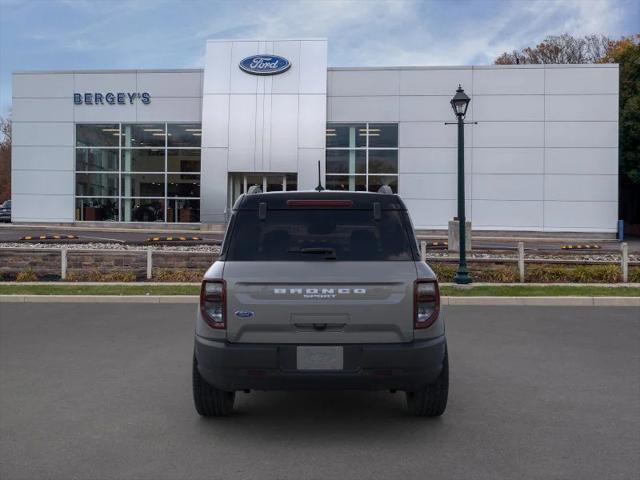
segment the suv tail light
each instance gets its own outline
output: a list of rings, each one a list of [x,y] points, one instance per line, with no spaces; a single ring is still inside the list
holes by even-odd
[[[438,284],[436,280],[417,280],[414,284],[414,329],[424,329],[430,327],[438,318],[440,307],[440,297]]]
[[[204,280],[202,284],[200,298],[200,308],[203,318],[210,327],[216,329],[226,329],[226,285],[224,280]]]

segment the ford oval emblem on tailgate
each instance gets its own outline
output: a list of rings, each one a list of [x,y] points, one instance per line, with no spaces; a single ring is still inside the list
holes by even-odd
[[[239,64],[240,69],[248,73],[256,75],[273,75],[282,73],[289,69],[291,65],[289,61],[285,58],[280,56],[263,54],[264,55],[254,55],[243,59]]]
[[[246,311],[238,310],[240,311],[236,311],[235,314],[237,317],[244,318],[249,318],[254,316],[254,312],[252,311]]]

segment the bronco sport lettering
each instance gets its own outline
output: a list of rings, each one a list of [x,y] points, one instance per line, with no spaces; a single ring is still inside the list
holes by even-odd
[[[292,288],[288,289],[282,288],[277,288],[273,290],[274,294],[279,294],[300,295],[306,298],[334,298],[339,295],[360,294],[366,294],[367,290],[363,288],[303,288]]]

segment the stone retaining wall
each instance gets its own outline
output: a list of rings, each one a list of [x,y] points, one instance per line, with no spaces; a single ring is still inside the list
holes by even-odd
[[[146,279],[147,265],[147,251],[143,250],[135,251],[86,251],[69,249],[67,253],[67,279],[82,279],[88,275],[92,276],[91,280],[99,280],[100,273],[105,275],[105,280],[116,279],[107,276],[122,273],[135,276],[135,279],[142,280]],[[0,252],[0,280],[14,280],[19,273],[32,272],[40,279],[46,280],[55,279],[61,279],[61,250],[23,249],[8,249],[2,248]],[[152,258],[152,278],[154,272],[163,271],[197,272],[202,273],[215,261],[216,255],[206,252],[189,252],[153,251]]]
[[[191,252],[187,253],[182,252],[160,251],[153,252],[153,267],[165,269],[196,269],[205,271],[215,262],[217,255],[210,253]]]
[[[6,249],[0,249],[0,278],[13,279],[18,273],[28,271],[37,272],[38,275],[44,278],[59,277],[61,269],[60,251],[30,251]]]
[[[135,272],[137,276],[146,275],[146,252],[131,252],[121,251],[99,253],[97,252],[81,252],[67,251],[67,272],[70,274],[78,274],[88,271],[97,271],[106,273],[116,271],[130,271]]]

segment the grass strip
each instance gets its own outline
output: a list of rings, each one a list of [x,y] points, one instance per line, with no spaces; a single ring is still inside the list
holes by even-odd
[[[16,285],[0,283],[0,295],[147,295],[199,295],[199,285],[145,285],[141,284],[123,285],[111,285],[107,284],[99,285],[58,285],[54,283],[45,285]],[[441,295],[446,296],[619,296],[623,297],[640,296],[640,287],[605,287],[596,285],[590,286],[564,286],[560,285],[540,286],[514,286],[489,285],[485,286],[475,286],[465,289],[448,286],[441,287]]]

